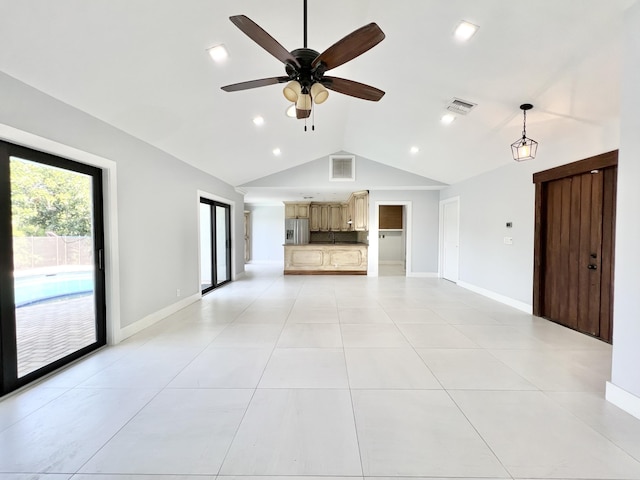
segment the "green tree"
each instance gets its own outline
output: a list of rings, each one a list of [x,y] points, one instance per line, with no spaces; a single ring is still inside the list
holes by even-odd
[[[91,236],[91,178],[86,175],[28,161],[13,158],[10,165],[13,232],[13,236],[43,236],[49,233],[61,236]]]

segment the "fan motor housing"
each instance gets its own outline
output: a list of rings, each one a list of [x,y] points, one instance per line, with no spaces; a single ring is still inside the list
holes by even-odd
[[[301,67],[298,69],[291,65],[287,64],[285,68],[287,74],[290,78],[295,79],[300,83],[302,87],[308,89],[314,83],[320,80],[324,72],[323,64],[318,65],[313,71],[311,67],[314,60],[319,56],[319,52],[308,48],[299,48],[290,52],[298,61]]]

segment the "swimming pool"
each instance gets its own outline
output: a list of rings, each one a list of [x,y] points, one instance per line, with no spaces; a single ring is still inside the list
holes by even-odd
[[[63,272],[50,274],[32,275],[21,277],[16,277],[14,281],[15,302],[16,308],[61,298],[89,294],[93,293],[94,289],[94,280],[92,271],[80,271],[78,272]]]

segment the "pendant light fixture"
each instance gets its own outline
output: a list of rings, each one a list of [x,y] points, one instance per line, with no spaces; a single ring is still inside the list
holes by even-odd
[[[534,105],[526,103],[521,105],[520,108],[523,112],[523,127],[522,138],[511,144],[511,147],[514,160],[519,162],[536,158],[535,157],[537,152],[538,142],[526,137],[526,112],[532,109]]]

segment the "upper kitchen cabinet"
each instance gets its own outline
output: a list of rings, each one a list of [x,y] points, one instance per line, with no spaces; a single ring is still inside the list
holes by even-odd
[[[330,231],[341,231],[343,222],[342,215],[342,209],[341,204],[329,204],[329,227]]]
[[[368,191],[361,191],[359,192],[355,192],[350,196],[349,202],[352,206],[351,210],[353,215],[352,220],[353,224],[352,225],[354,231],[368,231],[369,202],[368,197]]]
[[[368,218],[369,210],[368,191],[359,191],[351,194],[347,202],[314,202],[306,205],[309,219],[309,229],[313,232],[368,231]],[[294,214],[293,202],[289,203],[285,202],[287,218],[296,218],[288,216]],[[306,218],[297,211],[299,218]]]
[[[285,206],[285,219],[296,218],[309,218],[310,203],[286,202],[284,202]]]

